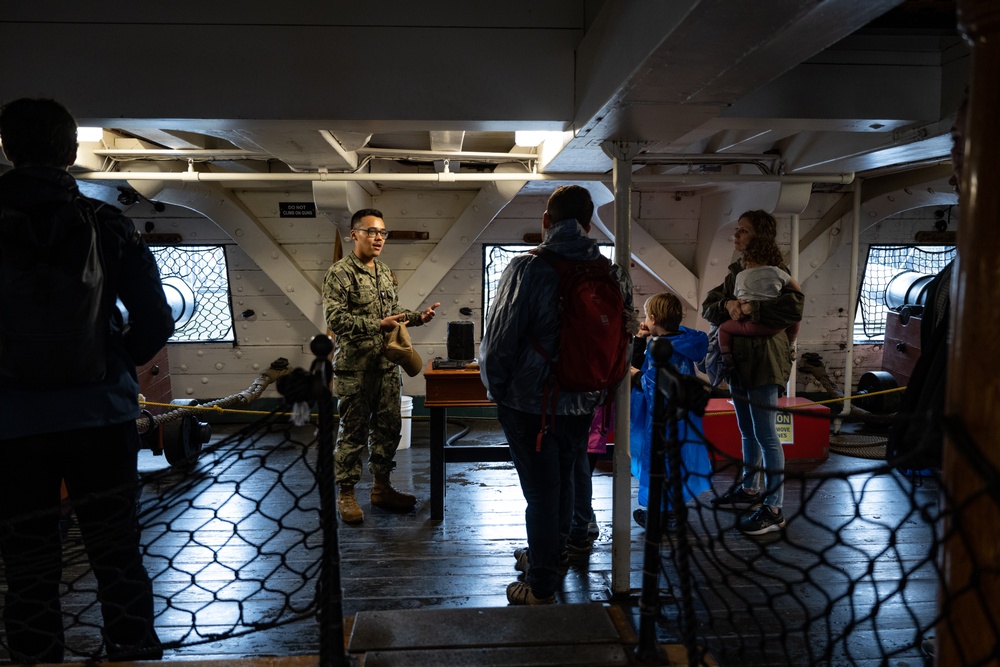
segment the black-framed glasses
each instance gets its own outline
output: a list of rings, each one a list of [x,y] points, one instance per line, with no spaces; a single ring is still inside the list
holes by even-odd
[[[369,238],[372,238],[378,236],[385,238],[389,238],[390,234],[390,231],[383,228],[372,227],[364,229],[355,229],[352,231],[358,232],[362,232],[366,233]]]

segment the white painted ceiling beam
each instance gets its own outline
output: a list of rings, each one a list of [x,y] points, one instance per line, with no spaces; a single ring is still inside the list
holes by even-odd
[[[864,172],[902,164],[914,164],[937,160],[949,160],[952,141],[949,134],[939,132],[940,125],[952,126],[949,121],[930,128],[922,128],[908,132],[901,132],[892,137],[881,134],[833,133],[806,136],[802,135],[792,139],[782,151],[786,173],[808,174],[810,170],[826,172],[830,170],[847,170],[853,172]]]
[[[855,185],[862,187],[862,229],[893,215],[920,207],[958,205],[958,195],[948,181],[953,173],[950,164],[936,166],[869,179]],[[847,193],[800,240],[800,283],[805,281],[824,265],[846,242],[843,224],[852,224],[853,200],[851,193]]]
[[[485,184],[479,192],[405,283],[399,289],[398,302],[406,308],[423,309],[436,302],[433,293],[440,282],[464,256],[470,245],[474,243],[497,215],[521,190],[525,182],[501,181]],[[514,165],[502,166],[497,169],[515,169]]]
[[[783,74],[798,63],[818,53],[898,4],[901,0],[831,0],[821,3],[804,0],[770,5],[765,13],[752,3],[716,2],[652,3],[606,3],[579,48],[577,83],[578,99],[574,123],[576,137],[550,165],[551,171],[596,168],[598,164],[573,164],[588,156],[586,149],[596,140],[658,141],[666,144],[692,131],[762,85]],[[634,34],[638,35],[637,47],[630,46]]]
[[[465,135],[465,131],[432,131],[429,138],[430,150],[443,152],[448,151],[461,151],[464,141]]]

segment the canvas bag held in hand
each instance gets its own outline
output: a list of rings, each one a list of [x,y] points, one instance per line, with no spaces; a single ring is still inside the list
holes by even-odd
[[[409,377],[413,377],[419,374],[423,366],[422,358],[412,345],[408,332],[408,327],[404,325],[399,325],[385,335],[383,353],[386,358],[402,367]]]

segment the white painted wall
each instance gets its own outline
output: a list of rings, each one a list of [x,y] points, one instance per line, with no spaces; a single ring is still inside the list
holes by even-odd
[[[186,243],[219,243],[226,244],[237,336],[236,347],[225,344],[171,344],[169,351],[174,398],[215,398],[243,391],[275,358],[286,357],[292,365],[307,368],[313,359],[308,346],[313,336],[326,330],[324,323],[310,321],[279,286],[216,223],[188,209],[170,205],[164,213],[155,213],[145,201],[126,210],[141,231],[152,220],[155,233],[180,233]],[[472,319],[477,346],[482,334],[482,244],[521,242],[525,233],[539,233],[547,196],[530,194],[516,196],[478,238],[460,238],[467,249],[438,285],[420,286],[422,303],[401,303],[404,308],[421,309],[438,300],[442,304],[433,323],[410,332],[423,359],[446,356],[447,322]],[[390,240],[382,256],[405,285],[476,195],[472,190],[444,191],[429,189],[421,192],[388,191],[372,199],[373,206],[383,211],[389,229],[428,232],[427,241]],[[803,283],[806,305],[798,352],[821,353],[835,383],[843,378],[847,324],[850,239]],[[326,270],[332,262],[336,228],[326,217],[282,219],[278,213],[278,201],[312,201],[310,190],[237,191],[238,198],[294,262],[319,293]],[[647,232],[684,269],[697,274],[696,245],[701,224],[718,227],[718,220],[701,221],[702,199],[689,193],[677,198],[672,192],[634,192],[632,206],[634,223]],[[862,263],[869,243],[911,243],[915,229],[933,230],[933,209],[918,209],[869,225],[861,231]],[[845,194],[814,194],[800,217],[802,234],[806,234]],[[636,307],[640,309],[647,296],[664,289],[663,283],[633,262]],[[881,367],[881,345],[856,347],[853,377]],[[404,378],[404,393],[417,396],[425,394],[422,376]],[[789,246],[788,217],[779,217],[779,242],[786,251]],[[800,373],[798,391],[816,391],[820,388]],[[684,321],[687,326],[700,326],[697,309],[688,309]],[[614,217],[610,206],[604,206],[598,213],[609,226]],[[639,243],[632,250],[641,258],[656,250]],[[458,309],[468,306],[475,311],[471,319],[460,314]],[[239,315],[248,309],[256,313],[249,320]],[[597,230],[592,234],[599,242],[608,240]],[[278,395],[272,387],[263,396],[274,397]],[[714,285],[699,285],[701,295]],[[344,246],[344,253],[352,251],[349,240]]]
[[[805,312],[799,338],[799,353],[814,352],[821,355],[832,380],[839,388],[843,386],[845,353],[844,349],[847,342],[848,308],[850,297],[848,290],[851,261],[850,238],[842,247],[802,285],[806,296]],[[913,244],[915,231],[933,231],[935,222],[934,211],[947,207],[934,206],[910,210],[887,218],[877,223],[862,223],[859,242],[860,247],[859,268],[857,284],[861,284],[868,247],[872,244]],[[855,345],[853,372],[854,388],[863,373],[882,369],[882,344]],[[824,204],[832,195],[814,196],[809,209],[801,218],[803,234],[818,219]],[[822,391],[810,375],[798,374],[798,391],[803,392]],[[952,214],[952,232],[957,221],[957,207]],[[850,234],[849,225],[844,232]]]

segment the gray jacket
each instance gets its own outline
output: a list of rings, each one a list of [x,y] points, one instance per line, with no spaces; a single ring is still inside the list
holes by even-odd
[[[550,374],[549,364],[533,345],[530,338],[535,338],[551,357],[555,356],[560,334],[557,304],[557,273],[544,259],[526,253],[514,258],[502,274],[497,294],[487,318],[479,352],[480,374],[489,396],[494,402],[526,413],[541,414],[544,385]],[[585,260],[598,258],[600,252],[595,241],[588,237],[575,219],[557,222],[547,230],[541,247],[571,259]],[[556,414],[581,415],[592,413],[602,399],[601,392],[563,392],[559,396]],[[616,264],[611,268],[621,287],[630,323],[633,319],[631,282]]]

